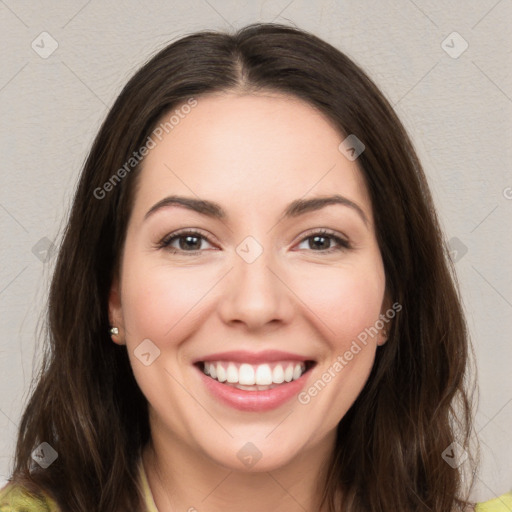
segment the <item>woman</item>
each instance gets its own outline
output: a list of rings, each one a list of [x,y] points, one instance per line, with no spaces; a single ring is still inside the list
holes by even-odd
[[[93,145],[80,180],[52,282],[49,307],[49,345],[39,379],[21,421],[12,481],[2,492],[0,511],[22,510],[103,511],[358,511],[430,511],[473,510],[462,481],[473,460],[466,451],[471,432],[471,400],[464,386],[469,343],[461,306],[427,183],[411,143],[395,113],[370,79],[342,53],[314,36],[286,26],[256,23],[232,35],[204,31],[181,39],[158,53],[129,81],[109,113]],[[479,510],[508,510],[511,494],[475,508]]]

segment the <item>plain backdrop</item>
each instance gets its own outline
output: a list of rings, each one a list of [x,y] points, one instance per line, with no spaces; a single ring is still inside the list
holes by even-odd
[[[41,321],[49,280],[55,259],[51,244],[58,243],[77,179],[91,142],[114,99],[135,70],[161,47],[187,33],[206,28],[234,30],[254,21],[279,22],[309,30],[345,52],[365,69],[389,99],[411,135],[424,166],[454,259],[477,360],[480,396],[476,422],[482,448],[482,462],[473,495],[478,502],[512,490],[512,276],[511,267],[512,241],[512,66],[512,0],[450,1],[445,0],[347,1],[321,0],[231,1],[226,0],[148,1],[29,1],[4,0],[0,2],[0,108],[1,128],[0,221],[2,240],[0,247],[0,472],[0,485],[6,482],[10,472],[17,427],[28,392],[33,370],[39,360],[36,330]]]

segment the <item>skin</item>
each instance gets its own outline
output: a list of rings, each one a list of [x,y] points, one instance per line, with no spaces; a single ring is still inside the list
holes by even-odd
[[[113,342],[126,345],[136,379],[149,404],[152,442],[144,449],[143,460],[158,511],[184,510],[235,512],[318,510],[317,476],[321,478],[334,446],[336,426],[362,390],[374,362],[376,349],[387,340],[384,333],[369,338],[367,345],[306,405],[293,399],[277,409],[262,413],[238,411],[214,399],[203,385],[191,361],[214,352],[243,349],[256,352],[272,348],[304,355],[318,362],[309,375],[307,388],[318,379],[368,326],[372,326],[389,307],[385,292],[385,273],[375,235],[371,204],[357,161],[350,161],[337,149],[344,138],[320,112],[298,98],[272,93],[253,95],[225,93],[199,97],[197,106],[149,152],[144,162],[128,227],[118,280],[112,284],[109,306],[110,321],[121,330]],[[280,220],[285,207],[294,200],[335,194],[339,194],[358,204],[367,217],[368,226],[353,208],[333,204],[295,218]],[[153,205],[171,193],[218,202],[229,215],[222,221],[176,206],[166,206],[143,219]],[[156,246],[161,239],[183,228],[198,230],[209,239],[193,240],[200,251],[186,253],[186,241],[175,240],[172,245],[180,254]],[[235,250],[248,235],[256,238],[264,252],[250,265]],[[351,248],[327,253],[325,248],[339,246],[332,237],[320,242],[319,249],[310,237],[321,228],[331,230],[351,244]],[[149,366],[142,365],[133,352],[145,338],[160,349],[160,356]],[[263,454],[251,469],[243,465],[236,454],[249,441]]]

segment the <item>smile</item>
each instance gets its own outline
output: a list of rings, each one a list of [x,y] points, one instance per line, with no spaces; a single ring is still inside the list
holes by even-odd
[[[234,361],[207,361],[199,364],[204,374],[219,382],[242,390],[251,391],[261,391],[271,389],[279,385],[297,380],[310,368],[313,363],[312,361],[301,362],[293,361],[281,361],[258,364],[241,363]]]
[[[300,355],[278,351],[266,351],[258,353],[253,353],[245,351],[233,351],[213,354],[196,359],[192,364],[197,370],[197,374],[208,395],[218,403],[243,412],[262,412],[274,410],[288,403],[303,390],[312,373],[312,369],[317,365],[316,361]]]

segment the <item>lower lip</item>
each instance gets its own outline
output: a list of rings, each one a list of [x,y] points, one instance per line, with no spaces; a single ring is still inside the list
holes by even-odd
[[[259,412],[271,410],[277,408],[287,402],[299,393],[303,389],[311,371],[311,369],[307,371],[298,379],[288,383],[284,383],[272,389],[261,391],[251,391],[241,390],[234,387],[223,384],[216,380],[206,375],[200,368],[196,367],[199,372],[204,383],[210,392],[218,399],[222,402],[234,408],[242,411]]]

